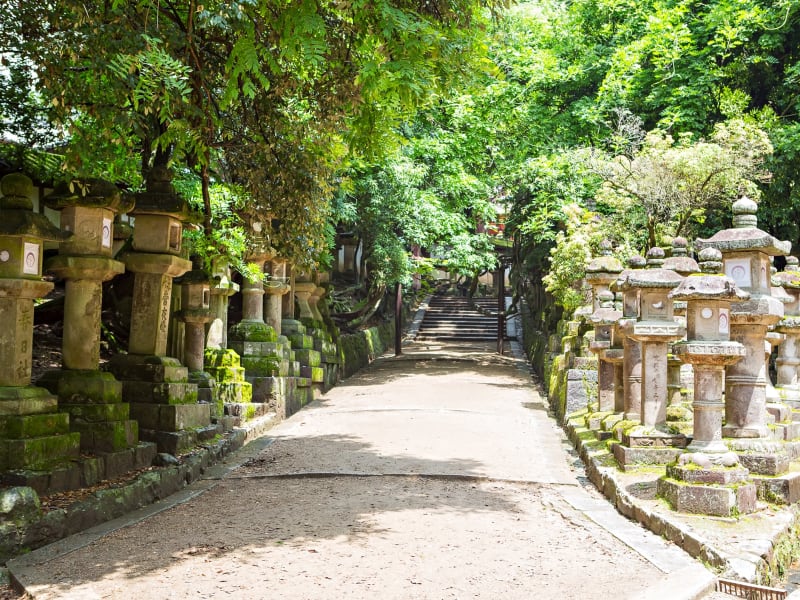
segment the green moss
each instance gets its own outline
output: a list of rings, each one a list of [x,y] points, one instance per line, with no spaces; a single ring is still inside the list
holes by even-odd
[[[221,368],[230,367],[235,368],[241,366],[240,357],[236,352],[230,349],[226,349],[206,348],[204,355],[204,361],[206,368]]]
[[[277,334],[273,328],[262,322],[256,321],[242,321],[229,329],[229,339],[237,341],[266,342],[276,342],[278,338]]]
[[[280,371],[280,358],[273,356],[246,356],[242,358],[242,364],[248,376],[278,376]]]

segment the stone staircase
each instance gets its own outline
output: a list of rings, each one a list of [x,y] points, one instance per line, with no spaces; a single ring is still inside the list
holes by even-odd
[[[497,339],[497,317],[484,314],[474,309],[467,298],[441,295],[434,295],[430,302],[416,339],[422,341],[493,341]],[[497,298],[477,298],[472,301],[487,311],[496,311]]]

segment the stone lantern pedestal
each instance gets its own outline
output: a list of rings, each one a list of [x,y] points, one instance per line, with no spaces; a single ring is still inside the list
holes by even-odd
[[[189,382],[188,369],[176,358],[166,356],[170,320],[173,279],[190,270],[192,263],[180,257],[182,238],[182,221],[187,214],[185,201],[179,198],[172,187],[169,173],[165,169],[153,168],[148,178],[147,191],[136,196],[136,209],[131,213],[135,218],[132,250],[121,257],[127,269],[135,274],[128,355],[116,355],[109,363],[109,368],[123,384],[123,399],[131,403],[131,415],[139,422],[141,438],[157,443],[159,451],[175,454],[185,451],[200,441],[216,434],[218,430],[210,425],[210,404],[197,404],[197,385]]]
[[[124,198],[116,187],[106,182],[90,180],[59,187],[44,200],[50,208],[61,211],[62,230],[74,234],[68,242],[61,244],[58,255],[47,262],[46,269],[65,281],[64,328],[62,351],[63,370],[47,372],[39,381],[59,397],[59,407],[70,414],[71,430],[81,432],[81,451],[101,456],[103,468],[98,469],[98,476],[117,477],[128,471],[149,465],[155,453],[155,445],[139,442],[138,423],[130,418],[130,405],[123,401],[122,384],[110,373],[99,371],[102,283],[125,271],[124,264],[112,258],[115,212],[126,212],[132,208],[130,200]]]
[[[51,225],[44,216],[32,212],[32,180],[20,174],[4,176],[0,184],[0,316],[4,329],[0,342],[0,479],[5,485],[28,485],[40,492],[67,489],[80,486],[80,473],[74,462],[80,455],[80,433],[70,431],[69,414],[57,412],[57,399],[47,389],[31,386],[31,373],[33,326],[33,300],[48,295],[54,284],[41,280],[43,240],[63,241],[67,236]]]
[[[295,296],[299,311],[299,318],[304,327],[303,333],[297,331],[293,334],[289,335],[295,355],[300,364],[300,377],[309,380],[312,387],[311,396],[320,394],[325,378],[325,372],[322,366],[322,353],[316,349],[320,341],[326,341],[321,315],[317,307],[320,288],[313,280],[312,273],[297,273],[294,288]]]
[[[689,425],[688,421],[691,417],[691,409],[684,404],[688,395],[684,381],[692,379],[692,365],[683,362],[670,351],[668,358],[668,420],[673,426],[678,427]],[[682,237],[675,237],[672,242],[671,256],[664,261],[663,268],[673,270],[683,277],[699,272],[699,267],[696,261],[688,255],[688,241]],[[673,303],[675,318],[685,325],[686,306],[685,302],[679,301]]]
[[[627,271],[619,287],[625,292],[637,291],[639,296],[639,317],[635,322],[628,324],[626,332],[629,338],[641,344],[642,370],[642,404],[639,426],[629,428],[622,432],[621,443],[613,446],[614,456],[623,468],[641,463],[654,464],[670,462],[686,444],[686,438],[681,434],[670,432],[666,425],[666,410],[668,405],[667,362],[669,343],[683,337],[686,328],[674,320],[672,302],[668,297],[668,292],[678,286],[683,278],[674,271],[657,267],[641,270]],[[655,257],[654,265],[661,264],[662,250],[653,248],[647,255]]]
[[[286,259],[276,258],[270,261],[269,271],[270,277],[269,281],[265,285],[265,303],[264,310],[266,323],[275,330],[279,337],[282,333],[282,314],[283,310],[282,301],[282,297],[290,291],[290,287],[286,273]]]
[[[296,280],[294,286],[295,299],[298,306],[299,318],[303,323],[311,322],[318,320],[311,307],[309,300],[316,290],[316,284],[309,280]]]

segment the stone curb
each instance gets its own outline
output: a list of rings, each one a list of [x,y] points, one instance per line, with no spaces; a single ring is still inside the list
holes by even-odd
[[[272,413],[251,421],[226,433],[222,439],[200,446],[191,453],[182,457],[178,465],[159,468],[142,473],[126,485],[99,490],[90,497],[65,509],[51,510],[17,534],[17,547],[25,550],[45,547],[55,540],[61,540],[75,534],[83,535],[91,528],[107,525],[111,520],[119,518],[126,519],[131,512],[144,507],[148,508],[161,499],[171,500],[172,497],[194,482],[207,478],[224,466],[224,458],[250,441],[258,438],[278,422],[276,415]],[[35,551],[23,556],[32,556]],[[10,559],[9,566],[16,559]]]
[[[668,574],[657,583],[637,593],[628,596],[628,600],[698,600],[715,590],[717,578],[699,563],[678,570]]]

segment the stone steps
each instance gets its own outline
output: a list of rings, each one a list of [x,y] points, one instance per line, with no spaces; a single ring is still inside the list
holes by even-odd
[[[497,318],[480,312],[474,308],[466,298],[439,296],[434,296],[424,317],[416,339],[426,341],[492,341],[497,339]],[[497,302],[495,298],[477,299],[476,304],[487,310],[495,310]]]

